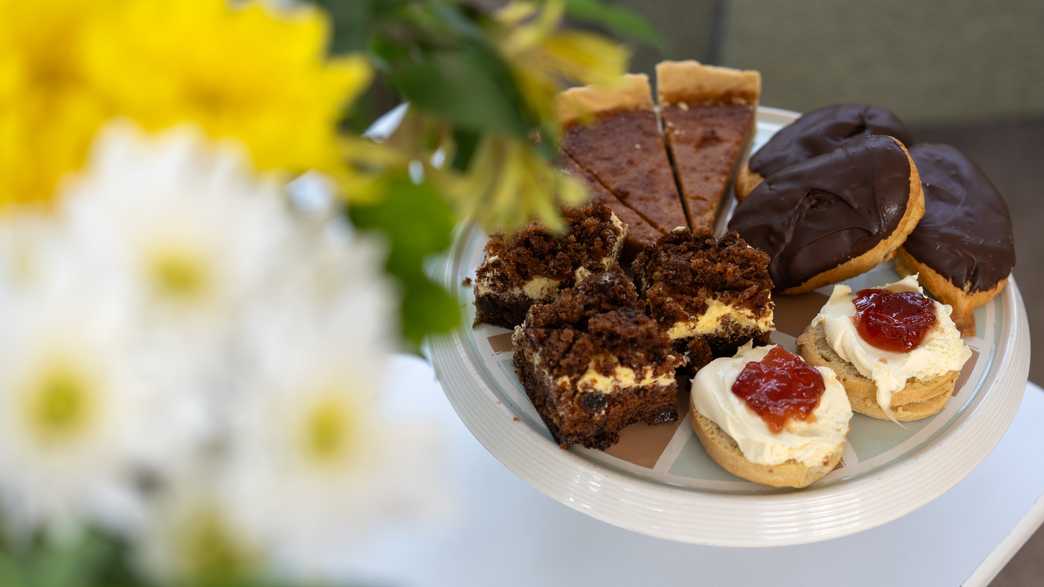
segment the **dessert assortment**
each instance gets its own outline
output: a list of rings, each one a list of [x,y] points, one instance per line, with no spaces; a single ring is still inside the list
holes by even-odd
[[[752,136],[761,87],[759,74],[689,62],[665,62],[657,66],[657,104],[646,75],[631,75],[609,86],[573,88],[561,94],[557,108],[564,127],[560,168],[590,185],[591,204],[563,211],[569,228],[559,235],[534,225],[516,234],[490,236],[475,282],[476,321],[512,329],[513,365],[532,404],[558,444],[610,450],[629,425],[677,422],[687,404],[691,426],[707,455],[730,474],[767,486],[800,488],[815,483],[840,465],[850,427],[861,426],[852,413],[896,423],[925,419],[945,409],[973,353],[961,336],[974,334],[974,310],[1002,291],[1014,263],[1011,223],[1004,200],[980,170],[952,146],[915,144],[901,120],[885,109],[848,103],[812,111],[778,133],[743,164]],[[774,297],[825,290],[837,283],[815,317],[796,326],[796,349],[772,337],[778,319]],[[894,258],[902,279],[855,290],[841,283]],[[739,201],[722,236],[712,234],[731,184]]]

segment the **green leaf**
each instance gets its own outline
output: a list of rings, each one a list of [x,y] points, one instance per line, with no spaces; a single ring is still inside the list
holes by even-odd
[[[414,61],[392,66],[389,80],[413,106],[458,126],[482,132],[525,136],[532,126],[526,113],[527,109],[508,67],[495,52],[476,44],[468,44],[459,48],[435,51]]]
[[[128,565],[126,545],[102,533],[91,531],[73,541],[55,541],[41,535],[17,547],[7,545],[0,553],[0,585],[32,587],[97,587],[101,585],[108,587],[131,587],[138,584],[134,579]]]
[[[459,300],[451,293],[424,275],[412,275],[409,280],[402,283],[409,288],[402,301],[401,318],[403,322],[403,337],[416,349],[426,337],[449,333],[461,326],[461,312]]]
[[[361,231],[379,234],[386,242],[388,250],[385,266],[398,285],[401,293],[400,324],[404,340],[416,348],[426,336],[448,333],[461,324],[460,308],[454,296],[429,278],[425,271],[425,263],[433,256],[444,252],[452,243],[452,232],[456,221],[453,209],[439,191],[429,182],[415,183],[403,173],[395,173],[386,178],[382,187],[382,198],[375,204],[350,206],[348,213],[353,224]]]
[[[315,4],[323,8],[329,15],[334,25],[333,29],[332,50],[336,53],[358,52],[366,49],[373,36],[384,23],[400,9],[408,4],[408,0],[314,0]]]
[[[450,246],[455,220],[453,210],[439,191],[429,182],[414,183],[405,173],[392,173],[382,184],[382,198],[377,204],[351,207],[350,214],[351,220],[359,229],[380,231],[387,240],[389,247],[388,264],[397,271],[419,268],[426,257],[442,252]]]
[[[653,26],[643,17],[631,10],[623,7],[607,4],[599,0],[566,0],[566,14],[573,18],[603,26],[618,36],[628,38],[639,41],[660,49],[663,49],[663,39]]]
[[[476,131],[455,128],[453,131],[453,139],[455,147],[454,157],[451,163],[451,167],[456,170],[462,172],[468,169],[479,145],[481,140],[481,134]]]

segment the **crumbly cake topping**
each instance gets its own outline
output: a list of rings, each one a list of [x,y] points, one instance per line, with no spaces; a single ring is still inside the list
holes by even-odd
[[[748,309],[757,317],[772,311],[771,297],[772,283],[768,271],[769,257],[763,252],[751,247],[735,233],[730,233],[718,240],[708,233],[693,233],[687,230],[676,230],[662,238],[656,247],[640,254],[631,267],[646,300],[649,312],[657,321],[666,326],[703,314],[712,299],[739,309]]]
[[[642,311],[635,287],[628,277],[618,270],[593,274],[575,288],[563,291],[553,303],[534,305],[530,310],[525,327],[526,343],[539,349],[541,364],[556,377],[582,375],[590,366],[603,375],[611,374],[615,366],[620,365],[637,370],[651,365],[659,372],[673,371],[678,365],[671,352],[671,345],[662,328]]]
[[[620,227],[613,222],[611,210],[604,205],[597,203],[580,208],[564,210],[563,214],[568,225],[567,234],[557,235],[535,224],[511,235],[492,235],[487,243],[485,251],[486,260],[476,271],[477,280],[495,291],[505,291],[522,286],[535,277],[545,277],[559,281],[566,285],[570,284],[577,268],[583,267],[591,271],[603,271],[606,259],[614,260],[618,242],[622,237]]]

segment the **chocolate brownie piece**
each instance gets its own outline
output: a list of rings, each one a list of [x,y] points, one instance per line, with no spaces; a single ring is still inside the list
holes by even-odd
[[[618,440],[620,430],[635,422],[662,423],[676,420],[677,369],[684,364],[684,358],[674,352],[662,328],[643,311],[633,283],[617,268],[611,271],[594,274],[571,289],[565,290],[551,303],[532,305],[525,321],[514,333],[514,363],[527,394],[556,441],[564,448],[577,444],[591,448],[606,449]]]
[[[512,235],[492,235],[487,243],[484,260],[477,270],[475,285],[476,324],[485,323],[511,328],[523,321],[527,311],[533,303],[552,299],[560,288],[572,286],[578,279],[593,272],[606,270],[616,264],[626,236],[626,226],[607,206],[596,202],[588,206],[562,211],[568,226],[565,234],[555,234],[537,225],[532,225]]]
[[[768,271],[768,255],[751,247],[735,233],[730,233],[719,240],[707,233],[694,233],[686,229],[678,229],[665,236],[651,249],[640,254],[633,263],[632,270],[647,312],[659,323],[675,346],[688,354],[691,368],[699,368],[714,357],[732,356],[738,347],[751,340],[758,344],[767,343],[773,327],[772,283]]]

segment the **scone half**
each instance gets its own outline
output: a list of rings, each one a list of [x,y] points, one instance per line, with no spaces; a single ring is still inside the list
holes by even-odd
[[[725,470],[740,478],[771,487],[804,488],[824,477],[840,463],[852,413],[844,388],[828,368],[810,366],[800,358],[775,345],[755,347],[748,344],[741,348],[735,356],[716,359],[699,371],[693,379],[690,401],[692,427],[708,455]]]
[[[797,340],[798,351],[809,364],[831,368],[843,384],[855,411],[874,418],[901,421],[914,421],[934,415],[942,410],[953,393],[961,370],[971,355],[951,317],[952,308],[926,297],[916,275],[856,293],[847,285],[835,285],[830,297]],[[880,329],[874,339],[875,324],[886,324],[890,334],[885,337]],[[898,348],[889,345],[902,343]]]
[[[805,330],[797,340],[798,349],[803,358],[812,365],[828,367],[834,371],[844,387],[854,411],[873,418],[885,420],[890,419],[877,402],[877,387],[874,381],[860,374],[855,366],[841,358],[827,343],[820,324]],[[890,409],[894,419],[903,422],[920,420],[937,414],[944,409],[954,391],[959,372],[952,371],[926,379],[910,379],[903,389],[893,394]]]
[[[791,459],[779,464],[770,465],[755,463],[744,457],[735,440],[727,434],[715,423],[702,415],[693,408],[691,421],[693,429],[707,453],[721,467],[735,476],[763,485],[784,488],[804,488],[814,483],[835,469],[842,459],[844,446],[839,444],[835,450],[826,456],[821,464],[807,464]]]

